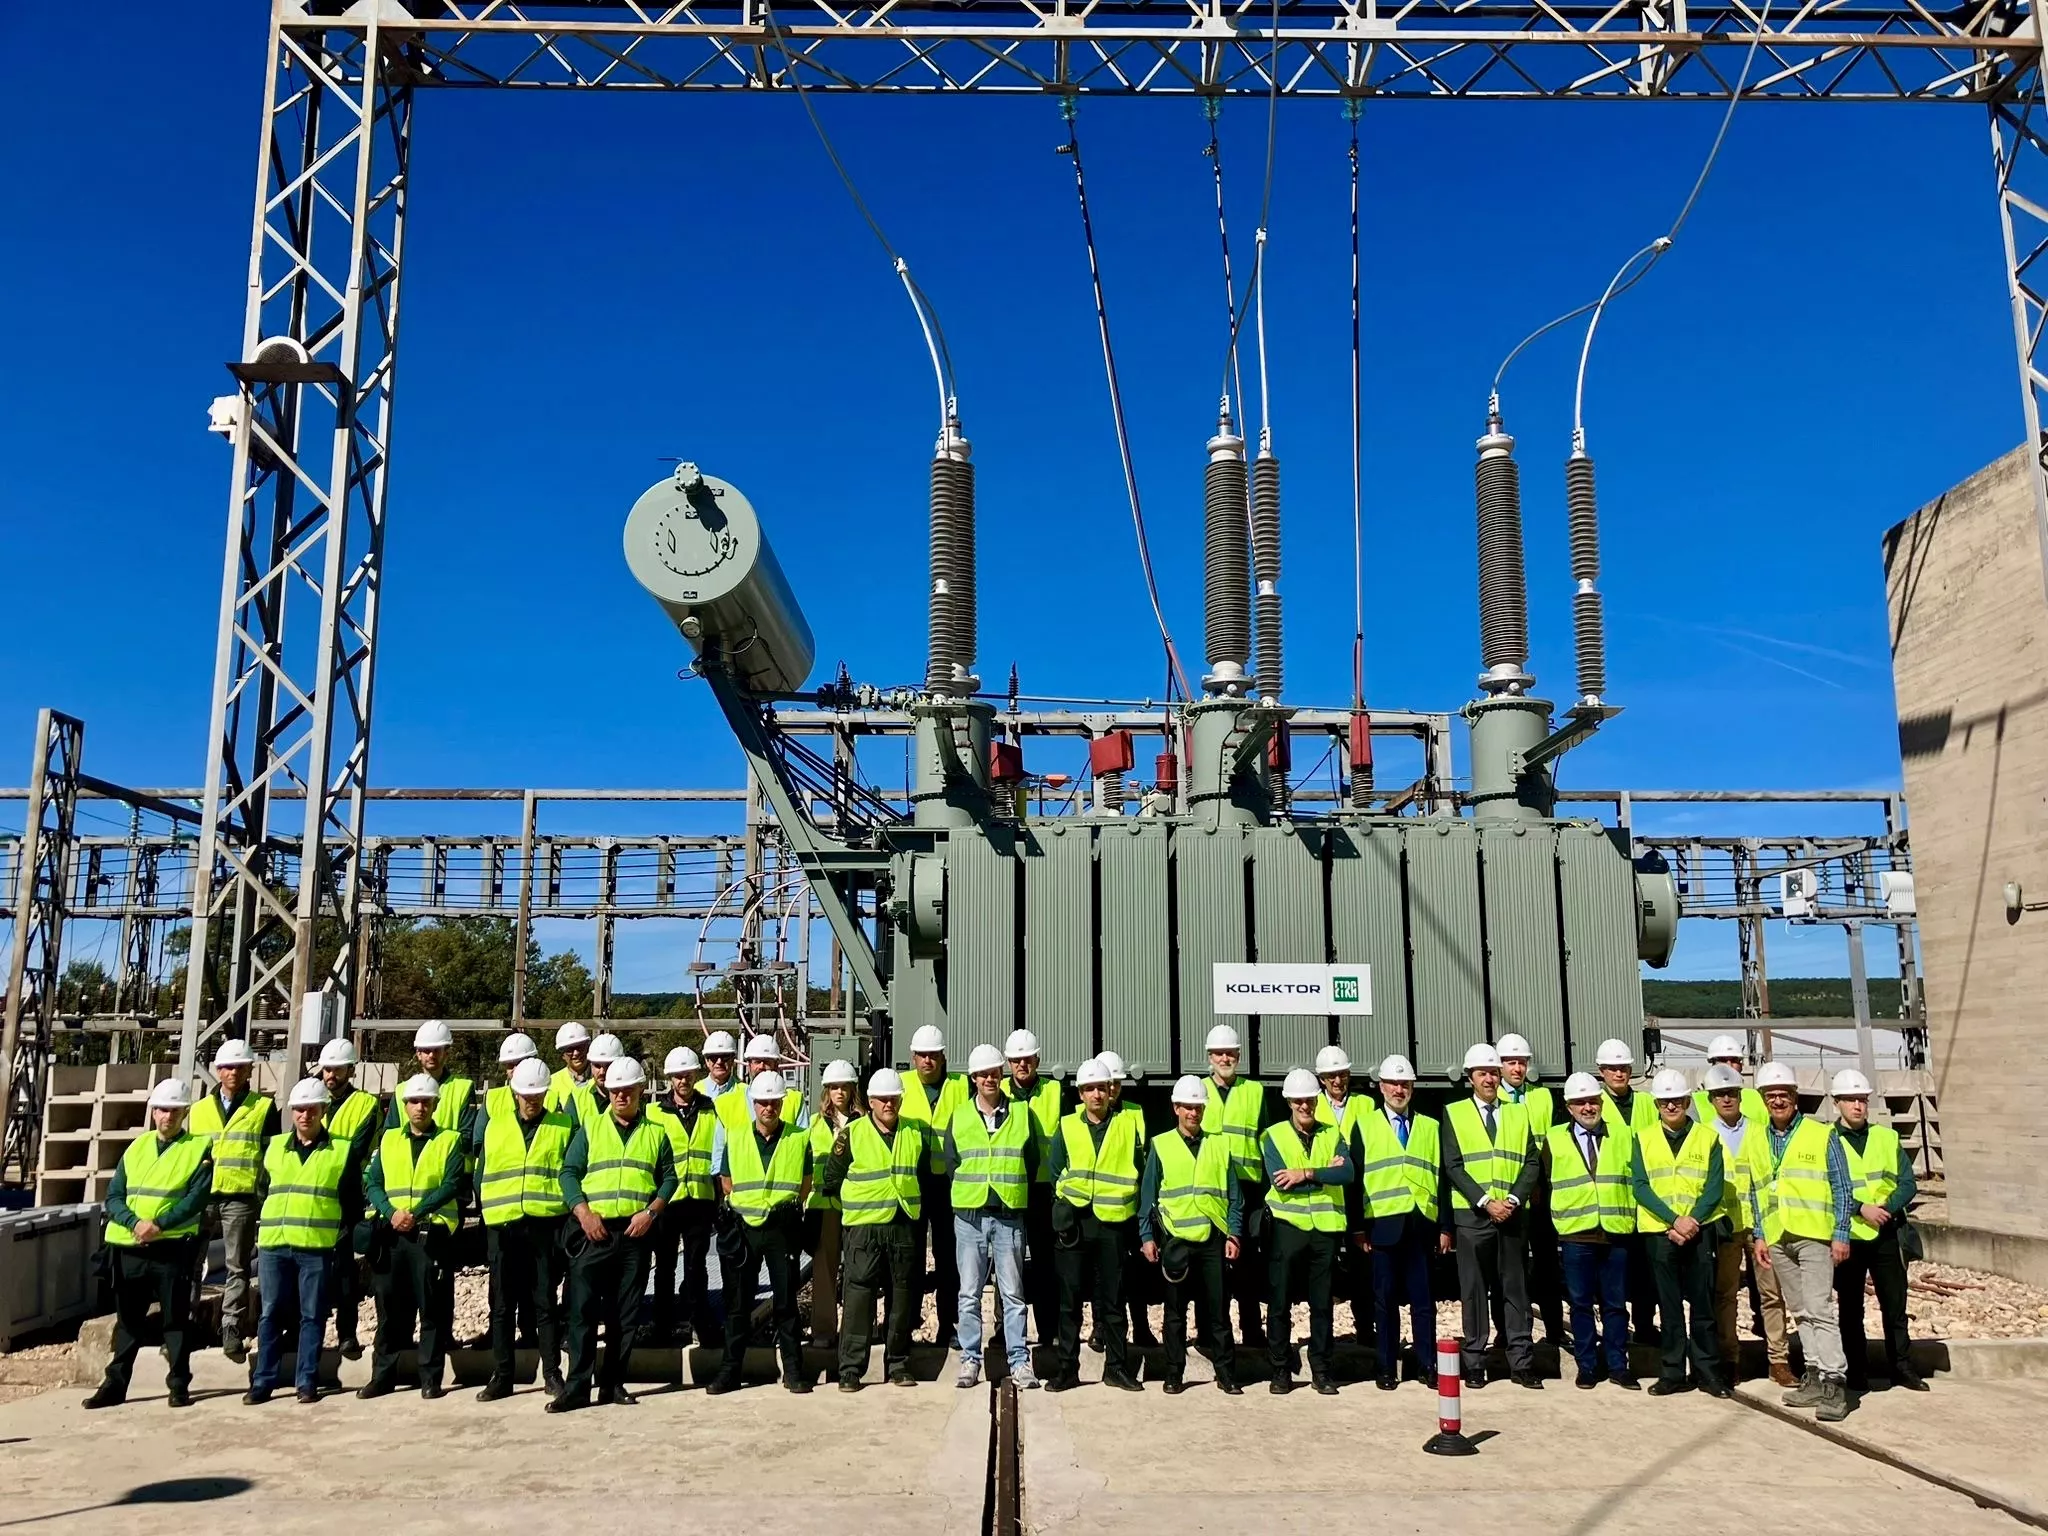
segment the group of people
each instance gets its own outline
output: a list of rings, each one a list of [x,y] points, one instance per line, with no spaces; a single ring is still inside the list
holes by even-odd
[[[485,1091],[449,1070],[450,1031],[430,1021],[414,1039],[418,1067],[381,1115],[347,1041],[330,1042],[280,1112],[251,1086],[245,1043],[225,1041],[213,1061],[218,1087],[194,1104],[176,1079],[151,1092],[151,1128],[125,1154],[105,1203],[118,1309],[113,1357],[89,1408],[122,1403],[152,1304],[160,1310],[172,1405],[190,1403],[191,1300],[204,1229],[219,1232],[227,1257],[220,1332],[228,1359],[248,1360],[249,1268],[262,1295],[246,1402],[275,1393],[294,1317],[298,1400],[318,1401],[318,1354],[330,1313],[345,1357],[361,1356],[355,1325],[366,1270],[378,1314],[367,1398],[395,1391],[402,1351],[414,1344],[421,1395],[443,1396],[460,1227],[473,1209],[487,1237],[493,1370],[483,1401],[510,1395],[517,1342],[537,1343],[549,1412],[631,1402],[627,1360],[634,1345],[723,1341],[711,1395],[738,1389],[763,1273],[783,1386],[808,1393],[798,1302],[803,1260],[811,1260],[810,1341],[836,1350],[839,1390],[859,1391],[878,1330],[889,1383],[911,1385],[910,1346],[931,1272],[940,1345],[958,1344],[958,1386],[975,1387],[992,1352],[1020,1387],[1077,1387],[1085,1310],[1110,1388],[1142,1390],[1131,1346],[1162,1343],[1164,1390],[1185,1389],[1189,1305],[1218,1389],[1238,1394],[1237,1346],[1266,1352],[1270,1391],[1294,1387],[1294,1305],[1306,1302],[1308,1385],[1334,1394],[1334,1304],[1346,1300],[1381,1389],[1436,1381],[1435,1261],[1456,1255],[1465,1385],[1483,1387],[1496,1332],[1512,1382],[1538,1389],[1532,1315],[1576,1365],[1576,1386],[1633,1388],[1631,1328],[1662,1343],[1654,1396],[1695,1389],[1726,1396],[1737,1379],[1737,1301],[1750,1288],[1785,1401],[1838,1420],[1864,1381],[1863,1284],[1876,1286],[1894,1383],[1924,1388],[1907,1355],[1900,1229],[1915,1183],[1898,1135],[1869,1121],[1870,1084],[1852,1070],[1833,1079],[1834,1125],[1803,1115],[1792,1070],[1766,1062],[1746,1087],[1737,1040],[1718,1038],[1700,1091],[1669,1069],[1636,1090],[1632,1052],[1612,1039],[1553,1096],[1520,1036],[1472,1046],[1442,1120],[1416,1111],[1416,1070],[1397,1054],[1377,1066],[1377,1100],[1355,1090],[1352,1062],[1334,1045],[1286,1076],[1276,1097],[1245,1072],[1237,1031],[1221,1025],[1206,1038],[1209,1073],[1172,1084],[1172,1125],[1148,1126],[1114,1052],[1081,1063],[1067,1088],[1044,1073],[1030,1032],[975,1047],[955,1072],[939,1029],[915,1031],[908,1072],[827,1064],[815,1107],[784,1075],[777,1041],[723,1034],[668,1052],[660,1092],[614,1036],[563,1025],[553,1073],[523,1033],[501,1042],[505,1081]],[[713,1249],[723,1283],[723,1326],[707,1305]],[[1807,1374],[1791,1375],[1787,1323],[1797,1325]],[[1052,1365],[1041,1384],[1027,1346],[1033,1328]],[[985,1339],[982,1302],[993,1282],[997,1324]],[[1151,1338],[1147,1306],[1164,1302],[1163,1341]]]

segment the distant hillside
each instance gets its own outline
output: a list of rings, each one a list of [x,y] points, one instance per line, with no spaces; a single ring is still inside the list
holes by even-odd
[[[1741,983],[1731,980],[1646,980],[1641,983],[1645,1013],[1661,1017],[1715,1019],[1740,1017]],[[1772,978],[1769,982],[1770,1013],[1777,1018],[1822,1017],[1844,1018],[1853,1017],[1848,978]],[[1896,978],[1872,978],[1868,984],[1872,1018],[1898,1017],[1900,1009],[1900,984]]]

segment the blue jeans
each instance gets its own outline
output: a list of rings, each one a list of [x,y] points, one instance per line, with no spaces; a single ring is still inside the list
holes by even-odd
[[[1624,1245],[1560,1240],[1559,1250],[1566,1293],[1570,1307],[1573,1353],[1581,1375],[1625,1374],[1629,1373],[1628,1250]],[[1596,1333],[1596,1307],[1600,1323]]]
[[[981,1295],[993,1272],[1001,1308],[1003,1339],[1011,1373],[1028,1372],[1029,1360],[1023,1274],[1026,1233],[1024,1214],[991,1204],[979,1210],[955,1210],[953,1214],[957,1264],[960,1278],[957,1329],[962,1366],[982,1363]]]
[[[250,1381],[251,1390],[266,1392],[275,1389],[279,1373],[282,1324],[295,1296],[298,1316],[295,1385],[298,1390],[316,1390],[333,1253],[329,1250],[278,1247],[258,1249],[257,1259],[262,1308],[258,1326],[258,1353]]]

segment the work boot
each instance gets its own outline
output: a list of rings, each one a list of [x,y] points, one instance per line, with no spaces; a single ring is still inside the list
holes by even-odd
[[[1143,1390],[1142,1384],[1123,1371],[1105,1371],[1102,1381],[1105,1386],[1128,1392],[1139,1392]]]
[[[245,1405],[255,1406],[265,1404],[270,1400],[273,1392],[269,1389],[259,1389],[251,1388],[242,1395],[242,1400]]]
[[[1237,1396],[1242,1394],[1242,1387],[1231,1377],[1218,1374],[1215,1384],[1220,1391],[1227,1395]]]
[[[637,1396],[622,1386],[616,1386],[599,1391],[597,1399],[600,1405],[626,1407],[637,1406],[639,1401]]]
[[[843,1393],[857,1393],[862,1390],[862,1382],[856,1378],[842,1378],[838,1383],[838,1390]]]
[[[1612,1385],[1625,1390],[1634,1391],[1642,1390],[1640,1383],[1632,1373],[1625,1371],[1610,1372],[1607,1378]]]
[[[1542,1390],[1542,1380],[1531,1370],[1511,1372],[1511,1380],[1513,1384],[1524,1389],[1537,1390]]]
[[[1273,1395],[1287,1395],[1292,1391],[1293,1385],[1291,1378],[1285,1375],[1274,1375],[1269,1382],[1269,1392]]]
[[[1312,1388],[1318,1395],[1339,1395],[1339,1389],[1335,1383],[1325,1376],[1312,1376]]]
[[[82,1408],[89,1410],[94,1410],[122,1405],[125,1401],[125,1391],[115,1387],[110,1383],[103,1383],[98,1389],[83,1401]]]
[[[1909,1363],[1901,1361],[1892,1368],[1892,1379],[1895,1386],[1909,1391],[1926,1392],[1930,1390],[1929,1385],[1916,1368]]]
[[[723,1395],[739,1390],[742,1384],[740,1380],[720,1375],[705,1387],[706,1395]]]
[[[1077,1389],[1079,1385],[1078,1376],[1071,1372],[1062,1372],[1047,1379],[1044,1390],[1053,1393],[1059,1393]]]
[[[1821,1422],[1840,1422],[1848,1416],[1849,1406],[1847,1387],[1843,1380],[1834,1378],[1823,1378],[1821,1385],[1821,1394],[1816,1403],[1816,1421]]]
[[[1684,1394],[1693,1390],[1695,1386],[1691,1381],[1684,1379],[1661,1378],[1648,1387],[1648,1396],[1655,1397]]]
[[[193,1401],[189,1388],[181,1386],[170,1389],[167,1399],[167,1406],[175,1409],[192,1407]]]
[[[374,1379],[356,1391],[358,1398],[365,1400],[380,1398],[395,1392],[395,1384],[389,1380],[379,1381]]]
[[[1162,1390],[1167,1395],[1180,1395],[1186,1390],[1185,1381],[1177,1379],[1169,1379],[1163,1385]]]
[[[494,1378],[478,1393],[477,1402],[486,1403],[501,1400],[512,1395],[513,1387],[509,1381]]]
[[[1824,1385],[1817,1368],[1808,1368],[1802,1382],[1797,1388],[1782,1395],[1781,1402],[1784,1406],[1794,1408],[1813,1407],[1820,1403],[1824,1395]]]
[[[423,1385],[420,1389],[421,1398],[427,1400],[437,1400],[447,1395],[447,1388],[438,1383]]]
[[[565,1394],[551,1398],[543,1410],[549,1413],[564,1413],[583,1409],[588,1406],[588,1398],[572,1398]]]
[[[339,1353],[343,1359],[353,1361],[361,1358],[364,1352],[363,1346],[358,1339],[352,1337],[339,1340]]]
[[[222,1341],[221,1347],[224,1358],[232,1364],[240,1365],[247,1362],[248,1352],[245,1341],[238,1337],[232,1337]]]
[[[805,1376],[793,1376],[785,1379],[783,1383],[786,1390],[794,1394],[807,1394],[813,1391],[812,1382]]]
[[[886,1377],[888,1384],[901,1387],[913,1387],[917,1385],[917,1378],[907,1366],[900,1365],[889,1370]]]
[[[1799,1385],[1799,1380],[1794,1376],[1788,1363],[1776,1362],[1769,1366],[1769,1380],[1778,1387],[1790,1389]]]
[[[545,1392],[551,1399],[561,1396],[566,1389],[566,1383],[559,1369],[550,1368],[543,1372],[543,1383]]]
[[[299,1388],[296,1394],[296,1401],[302,1405],[308,1405],[317,1404],[320,1400],[320,1391],[316,1388]]]

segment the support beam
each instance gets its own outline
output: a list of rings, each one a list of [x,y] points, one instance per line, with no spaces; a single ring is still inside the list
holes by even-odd
[[[77,792],[84,728],[79,720],[46,708],[38,712],[30,775],[30,797],[19,864],[4,1014],[0,1014],[0,1069],[6,1072],[5,1093],[0,1095],[0,1183],[12,1176],[25,1185],[34,1181],[44,1087],[56,1017],[64,918],[68,902]]]

